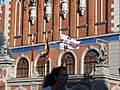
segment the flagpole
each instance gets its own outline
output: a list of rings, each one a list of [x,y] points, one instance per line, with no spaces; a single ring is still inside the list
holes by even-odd
[[[46,57],[45,58],[45,77],[47,73],[47,68]]]
[[[44,59],[45,57],[45,77],[47,73],[47,61],[46,63],[47,60],[45,55]],[[45,35],[45,43],[48,37],[48,32],[46,32]]]
[[[31,77],[33,75],[34,71],[34,34],[32,34],[32,38],[31,49]]]

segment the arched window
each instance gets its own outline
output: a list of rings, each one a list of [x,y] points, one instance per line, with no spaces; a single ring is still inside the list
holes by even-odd
[[[28,63],[28,62],[26,58],[21,58],[18,63],[17,68],[17,77],[19,78],[23,78],[28,77],[28,73],[29,69],[28,66],[29,68]]]
[[[49,73],[49,60],[46,60],[46,62],[44,57],[40,57],[38,60],[37,65],[37,71],[39,75],[40,76],[44,76]]]
[[[88,74],[87,75],[91,74],[94,68],[94,66],[97,62],[97,58],[99,54],[98,53],[96,50],[89,50],[86,54],[84,60],[84,74]]]
[[[64,54],[61,59],[61,65],[66,66],[68,71],[68,74],[72,75],[75,74],[75,59],[72,53],[68,52]]]

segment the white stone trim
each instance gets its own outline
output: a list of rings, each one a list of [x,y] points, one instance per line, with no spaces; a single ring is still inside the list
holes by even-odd
[[[17,67],[18,63],[21,58],[26,58],[28,62],[29,69],[28,73],[28,77],[30,77],[30,74],[31,70],[30,72],[31,68],[31,62],[29,61],[31,61],[28,57],[23,54],[17,58],[15,64],[15,78],[17,74]]]
[[[4,35],[7,41],[8,41],[9,38],[8,34],[9,36],[10,29],[9,31],[10,23],[10,18],[11,10],[10,12],[11,5],[10,4],[11,0],[6,0],[5,3],[5,17],[4,30]]]
[[[114,16],[114,19],[110,20],[112,21],[110,22],[114,24],[114,27],[111,28],[111,31],[115,32],[119,32],[120,30],[120,29],[116,26],[120,24],[120,13],[119,15],[120,11],[120,3],[119,5],[120,1],[118,0],[114,0],[114,4],[111,4],[111,8],[115,9],[114,10],[112,13],[111,11],[111,15]]]

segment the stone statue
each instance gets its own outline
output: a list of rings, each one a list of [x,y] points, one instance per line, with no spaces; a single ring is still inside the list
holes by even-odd
[[[31,6],[35,6],[35,0],[30,0],[31,2]]]
[[[1,29],[0,31],[0,58],[11,57],[12,57],[9,49],[7,40],[6,40],[3,32],[2,31]]]
[[[99,54],[98,59],[99,63],[105,61],[106,59],[106,54],[107,56],[106,49],[107,51],[105,44],[101,42],[102,43],[97,43],[99,46]]]

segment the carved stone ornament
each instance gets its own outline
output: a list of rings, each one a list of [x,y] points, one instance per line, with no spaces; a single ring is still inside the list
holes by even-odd
[[[31,6],[30,9],[30,16],[31,24],[33,25],[35,21],[36,17],[36,7],[35,6]]]
[[[31,87],[31,90],[38,90],[37,85],[33,84]]]
[[[31,0],[30,11],[30,21],[32,25],[35,23],[36,15],[36,11],[35,0]]]
[[[99,56],[98,57],[99,63],[104,62],[105,62],[107,54],[106,51],[107,50],[105,44],[103,43],[98,43],[99,47]]]
[[[106,64],[100,63],[102,64],[96,64],[95,67],[95,75],[110,75],[109,70],[109,66]]]
[[[85,11],[86,6],[85,1],[86,0],[79,0],[79,7],[80,15],[83,16]]]
[[[45,14],[47,21],[50,21],[51,13],[52,15],[51,8],[51,4],[50,0],[46,3],[46,10]]]
[[[0,78],[4,78],[6,75],[6,70],[3,66],[3,68],[0,68]]]
[[[18,86],[15,90],[28,90],[26,88],[20,85],[19,84],[19,88]]]
[[[61,6],[62,10],[61,10],[64,20],[66,18],[68,11],[68,0],[62,0],[62,5],[61,3],[62,7]]]

